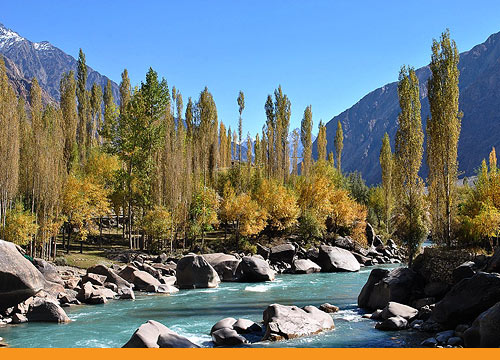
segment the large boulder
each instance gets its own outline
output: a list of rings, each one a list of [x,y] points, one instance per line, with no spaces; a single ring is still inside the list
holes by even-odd
[[[0,311],[16,305],[33,296],[46,286],[46,281],[42,273],[27,259],[19,252],[15,244],[0,240]]]
[[[210,334],[211,334],[214,332],[223,328],[233,328],[233,325],[238,321],[234,318],[230,317],[219,320],[216,324],[215,323],[211,329]]]
[[[236,270],[240,262],[234,255],[230,255],[222,253],[215,253],[213,254],[204,254],[203,256],[208,263],[213,267],[219,276],[222,281],[236,281]]]
[[[297,259],[293,261],[292,267],[292,271],[296,274],[309,274],[319,272],[321,271],[321,267],[312,261],[308,259]]]
[[[57,270],[56,266],[42,259],[38,258],[34,258],[33,261],[34,266],[42,273],[46,280],[55,283],[62,285],[64,285],[64,282]]]
[[[360,264],[352,254],[352,253],[347,250],[338,247],[334,247],[326,245],[321,245],[319,250],[319,254],[317,263],[321,268],[323,272],[355,272],[360,270]]]
[[[268,259],[270,254],[270,250],[269,248],[262,245],[258,243],[257,242],[256,248],[257,246],[257,254],[261,256],[266,260]]]
[[[408,322],[405,318],[398,316],[393,316],[395,317],[390,317],[381,322],[377,323],[374,328],[381,330],[390,331],[406,329],[408,326]]]
[[[239,281],[244,282],[257,282],[270,281],[274,280],[275,276],[275,272],[270,268],[268,262],[255,256],[244,256],[240,262],[236,271],[236,275]]]
[[[268,306],[263,315],[264,324],[266,328],[266,332],[262,340],[272,340],[270,341],[284,340],[316,334],[320,332],[333,329],[335,327],[332,317],[326,313],[313,306],[305,306],[303,309],[296,306],[286,306],[278,304],[273,304]]]
[[[150,320],[139,327],[134,333],[128,342],[122,348],[197,348],[200,347],[186,338],[179,335],[164,325],[154,320]]]
[[[464,338],[466,347],[492,347],[496,348],[500,347],[500,301],[493,306],[481,314],[475,319],[470,328],[465,331]]]
[[[128,264],[119,271],[118,276],[119,276],[125,280],[130,283],[133,283],[133,277],[134,279],[133,273],[138,270],[140,270],[138,268],[130,264]]]
[[[43,298],[35,298],[33,302],[30,306],[26,316],[29,322],[56,322],[58,323],[69,322],[70,320],[64,310],[54,301],[49,299]]]
[[[432,313],[431,319],[436,322],[448,325],[456,325],[474,320],[477,316],[491,307],[495,304],[500,301],[500,275],[495,273],[491,274],[482,272],[479,272],[472,277],[464,279],[452,287],[442,300],[436,304]]]
[[[361,291],[358,297],[358,307],[365,308],[373,310],[384,308],[391,301],[397,302],[403,304],[408,304],[412,299],[412,293],[421,290],[422,285],[418,276],[412,269],[401,267],[389,271],[382,269],[375,269],[371,272],[368,280]]]
[[[296,251],[295,246],[289,243],[285,244],[283,244],[272,247],[270,250],[269,260],[273,263],[276,262],[283,262],[291,264],[293,261]]]
[[[352,253],[347,250],[338,247],[334,247],[326,245],[321,245],[319,251],[318,264],[321,268],[323,272],[341,272],[346,271],[351,272],[360,271],[360,264],[352,254]]]
[[[92,273],[88,273],[81,278],[83,284],[87,282],[89,282],[97,286],[103,286],[106,280],[106,276]]]
[[[177,264],[176,277],[178,287],[182,289],[203,288],[212,288],[217,287],[220,282],[220,279],[217,273],[211,265],[207,262],[203,256],[191,254],[181,258]]]
[[[457,283],[463,279],[470,278],[474,276],[476,272],[476,264],[472,261],[467,261],[459,266],[453,270],[452,274],[453,282]]]
[[[246,319],[240,318],[232,325],[233,329],[237,331],[237,333],[242,334],[252,333],[257,332],[261,332],[262,330],[261,326],[253,321]]]
[[[119,293],[122,288],[130,288],[133,286],[129,282],[120,276],[112,269],[104,265],[97,265],[87,269],[87,273],[91,273],[106,276],[106,282],[113,283],[117,285]]]
[[[147,272],[139,270],[137,270],[133,272],[133,276],[132,281],[135,286],[136,289],[140,290],[147,291],[148,287],[153,286],[160,286],[161,284],[159,280],[154,277],[154,276]]]

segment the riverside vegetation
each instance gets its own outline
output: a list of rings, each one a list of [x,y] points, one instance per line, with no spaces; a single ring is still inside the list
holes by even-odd
[[[431,115],[426,126],[429,178],[425,181],[418,176],[425,148],[420,109],[420,85],[412,67],[402,67],[399,77],[398,94],[401,109],[393,154],[388,134],[381,141],[382,183],[368,188],[359,173],[342,174],[343,126],[338,122],[334,153],[326,154],[326,127],[320,120],[317,144],[318,159],[312,159],[312,106],[305,108],[300,130],[294,130],[289,142],[291,101],[280,86],[265,101],[266,120],[261,134],[243,139],[244,92],[238,94],[239,119],[237,133],[219,122],[214,98],[206,87],[195,102],[189,97],[185,109],[181,92],[149,69],[144,82],[133,88],[124,69],[118,100],[113,99],[110,82],[103,90],[95,84],[88,90],[85,54],[80,51],[76,76],[72,71],[61,78],[59,104],[43,104],[38,80],[33,79],[28,102],[14,94],[0,59],[0,158],[0,235],[0,283],[2,322],[70,321],[60,305],[101,304],[113,298],[134,299],[134,290],[173,295],[181,289],[216,287],[220,281],[273,281],[276,273],[358,271],[360,267],[407,261],[409,268],[373,271],[358,300],[359,307],[377,311],[370,318],[384,320],[376,326],[383,331],[410,328],[433,332],[444,330],[424,344],[435,346],[498,346],[498,331],[493,324],[499,315],[498,251],[491,259],[485,255],[495,248],[500,227],[500,179],[494,147],[487,162],[483,161],[474,184],[458,187],[457,149],[461,118],[458,101],[458,50],[448,31],[432,44],[431,77],[427,85]],[[215,345],[230,346],[256,341],[289,339],[333,329],[332,306],[295,308],[272,303],[263,313],[263,326],[244,319],[223,319],[210,331]],[[122,264],[90,266],[86,271],[50,264],[49,259],[62,266],[75,240],[102,248],[120,244],[107,255]],[[158,347],[198,346],[157,322],[150,321],[140,327],[125,346]],[[429,236],[439,253],[428,251],[418,256],[422,243]],[[431,265],[440,261],[449,277],[437,278]],[[487,291],[488,300],[466,295]],[[448,254],[455,260],[465,258],[463,263],[450,262]],[[304,149],[299,157],[299,141]]]

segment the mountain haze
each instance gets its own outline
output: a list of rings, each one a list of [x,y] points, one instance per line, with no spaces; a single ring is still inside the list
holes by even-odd
[[[495,33],[484,42],[461,54],[459,65],[460,75],[459,91],[460,89],[459,108],[463,113],[462,126],[458,149],[459,172],[464,176],[474,175],[483,158],[487,158],[492,146],[500,147],[500,33]],[[327,152],[334,151],[334,140],[338,119],[342,123],[344,134],[344,147],[342,155],[343,172],[360,171],[369,185],[381,182],[381,174],[379,162],[379,155],[383,136],[386,131],[389,135],[394,152],[394,141],[397,128],[397,118],[400,111],[397,92],[397,82],[387,84],[369,93],[350,108],[331,119],[327,124]],[[427,95],[427,80],[430,75],[430,70],[428,66],[415,70],[419,79],[422,108],[421,112],[424,131],[427,118],[429,114],[429,105]],[[427,177],[427,170],[424,154],[421,176]],[[313,156],[317,158],[316,141],[313,146]]]

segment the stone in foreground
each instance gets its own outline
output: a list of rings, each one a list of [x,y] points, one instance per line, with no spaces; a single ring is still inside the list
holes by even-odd
[[[466,347],[493,347],[497,348],[500,347],[500,301],[498,303],[479,315],[473,323],[471,327],[465,331],[464,336]]]
[[[266,261],[255,256],[246,256],[242,258],[242,259],[237,268],[236,273],[238,280],[242,282],[259,282],[270,281],[274,280],[275,276],[275,272],[271,269]]]
[[[186,338],[177,334],[164,325],[154,320],[150,320],[139,327],[134,333],[128,342],[122,348],[197,348],[200,347]]]
[[[277,304],[273,304],[268,306],[263,315],[264,324],[266,328],[266,332],[262,340],[269,340],[273,341],[286,340],[315,334],[335,328],[332,317],[328,314],[320,310],[314,306],[305,306],[303,309],[296,306],[288,306]]]
[[[29,322],[55,322],[60,323],[69,322],[70,320],[65,311],[54,301],[42,298],[36,298],[30,306],[26,316]]]
[[[46,281],[41,272],[28,260],[19,252],[15,244],[6,241],[0,240],[0,311],[16,305],[31,297],[44,288]]]
[[[231,328],[225,327],[215,331],[211,334],[213,342],[217,346],[234,346],[243,344],[248,342],[243,336],[238,334],[238,332]]]

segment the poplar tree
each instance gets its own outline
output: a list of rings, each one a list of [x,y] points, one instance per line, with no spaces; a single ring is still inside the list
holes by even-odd
[[[428,95],[431,115],[427,122],[427,161],[429,168],[429,193],[431,201],[432,235],[435,241],[450,246],[453,236],[453,222],[457,209],[457,173],[458,169],[457,154],[462,115],[458,108],[459,92],[459,72],[458,67],[459,53],[454,41],[450,39],[450,33],[447,29],[441,36],[440,41],[433,40],[431,61],[430,65],[431,75],[428,81]]]
[[[277,177],[283,182],[287,181],[289,173],[289,150],[288,137],[291,112],[291,103],[287,95],[283,93],[281,86],[281,85],[274,91],[275,101],[274,108],[276,120],[276,146],[277,164]]]
[[[276,160],[275,162],[277,152],[275,150],[275,132],[276,122],[275,117],[274,106],[271,95],[268,95],[265,103],[266,121],[265,130],[266,128],[267,149],[266,153],[267,165],[267,174],[268,180],[275,175],[275,168]]]
[[[239,148],[238,149],[238,160],[241,164],[242,158],[242,153],[241,149],[242,141],[242,113],[245,107],[244,94],[242,91],[239,91],[239,96],[238,94],[237,102],[239,107],[239,111],[238,132],[238,144]]]
[[[318,161],[322,161],[326,160],[327,152],[326,126],[324,125],[322,121],[320,121],[319,126],[319,130],[318,134],[317,143]]]
[[[292,155],[292,174],[295,176],[299,175],[298,174],[298,152],[299,140],[300,138],[299,133],[297,129],[295,129],[292,133],[292,148],[293,146]]]
[[[87,82],[88,70],[86,64],[85,55],[80,48],[77,66],[77,83],[76,92],[78,103],[78,116],[77,139],[79,154],[81,163],[83,163],[85,159],[87,150],[86,145],[88,145],[88,132],[87,130],[89,126],[90,118],[89,94],[86,88]]]
[[[390,227],[391,215],[393,199],[392,189],[393,175],[393,156],[390,143],[389,135],[385,132],[382,143],[379,159],[381,167],[382,177],[383,206],[384,210],[384,221],[386,228],[386,233],[390,235]]]
[[[301,128],[300,139],[303,146],[303,158],[301,172],[302,174],[307,176],[309,170],[311,166],[312,148],[312,128],[313,124],[312,119],[312,106],[310,105],[306,107],[301,124]]]
[[[101,143],[100,138],[98,135],[98,131],[102,125],[102,104],[103,96],[101,87],[95,83],[94,83],[91,89],[90,102],[91,116],[91,120],[90,125],[87,130],[88,135],[88,139],[87,143],[89,147],[93,147]]]
[[[63,118],[64,144],[64,159],[67,171],[69,173],[73,164],[77,157],[77,149],[76,138],[78,121],[78,117],[76,97],[76,84],[73,71],[70,72],[63,75],[60,82],[60,106]]]
[[[126,69],[125,68],[121,75],[121,79],[122,79],[119,87],[120,99],[120,114],[124,114],[126,111],[127,106],[131,98],[132,90],[130,80],[128,74],[128,70]]]
[[[423,135],[421,119],[421,108],[419,90],[419,81],[413,68],[407,67],[402,67],[399,77],[398,94],[401,111],[398,117],[399,126],[396,135],[395,158],[396,177],[395,181],[397,198],[396,217],[396,232],[402,243],[406,245],[410,268],[416,252],[427,235],[427,231],[424,203],[424,187],[423,182],[418,173],[421,166],[423,150]]]
[[[336,154],[337,168],[339,172],[340,174],[341,172],[341,158],[343,147],[343,134],[342,125],[340,121],[340,119],[337,124],[336,137],[335,135],[334,143]]]
[[[18,190],[19,142],[19,125],[16,96],[11,86],[7,77],[4,59],[0,55],[0,153],[0,225],[5,225],[5,215],[12,202]]]

